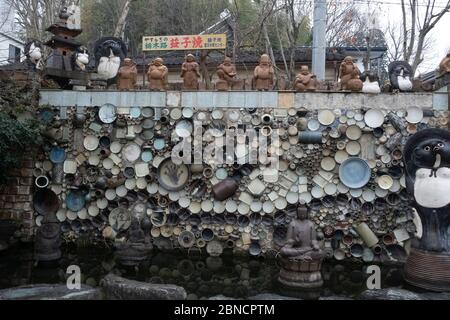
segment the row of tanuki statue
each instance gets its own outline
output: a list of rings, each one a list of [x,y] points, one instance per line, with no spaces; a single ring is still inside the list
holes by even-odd
[[[259,65],[255,67],[252,83],[252,89],[264,91],[274,89],[275,73],[268,54],[263,54],[260,59]],[[363,90],[363,82],[360,78],[361,74],[352,57],[346,57],[341,65],[340,72],[342,90],[359,91]],[[168,89],[168,69],[164,64],[163,59],[158,57],[152,61],[148,69],[147,76],[150,90],[158,90],[160,91]],[[218,79],[216,83],[216,89],[220,91],[226,91],[232,89],[239,80],[237,76],[236,68],[230,57],[225,57],[224,62],[217,67],[217,73]],[[188,54],[186,57],[181,69],[181,76],[183,79],[183,90],[199,90],[200,69],[199,65],[192,54]],[[124,62],[123,66],[119,69],[117,85],[120,90],[131,90],[135,88],[138,72],[136,66],[132,60],[127,58]],[[294,88],[297,91],[313,91],[317,90],[318,82],[315,75],[310,72],[308,66],[302,66],[300,72],[295,79]]]

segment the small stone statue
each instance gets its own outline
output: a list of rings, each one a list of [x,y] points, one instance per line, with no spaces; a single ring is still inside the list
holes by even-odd
[[[61,256],[61,250],[60,225],[54,213],[48,214],[44,217],[41,227],[37,230],[35,238],[35,260],[44,262],[60,260]]]
[[[139,220],[133,219],[129,228],[127,240],[120,242],[116,241],[115,245],[116,251],[116,256],[120,262],[124,265],[130,265],[130,266],[138,264],[142,261],[146,260],[153,247],[151,243],[146,240],[145,234],[141,227]]]
[[[360,79],[360,71],[354,62],[352,56],[347,56],[342,63],[340,67],[341,86],[341,90],[361,91],[363,87],[363,83]]]
[[[309,70],[308,66],[301,66],[301,68],[300,72],[296,77],[294,87],[296,91],[315,91],[316,89],[317,83],[316,76],[313,74],[309,72]]]
[[[232,64],[231,58],[227,57],[226,56],[223,62],[223,63],[218,66],[217,70],[217,74],[219,79],[216,84],[216,89],[220,91],[227,91],[231,89],[236,79],[237,74],[236,69],[234,64]]]
[[[450,51],[446,56],[441,62],[439,68],[440,68],[440,72],[441,74],[450,73]]]
[[[267,91],[273,89],[274,81],[274,69],[271,64],[269,56],[267,54],[263,54],[260,59],[260,64],[256,67],[254,71],[253,84],[253,89],[261,91]]]
[[[294,219],[289,225],[287,235],[287,243],[281,250],[281,255],[290,259],[301,260],[311,260],[323,257],[323,253],[319,247],[317,239],[317,234],[313,222],[308,219],[309,215],[309,208],[300,205],[297,209],[297,215],[298,219]]]
[[[281,268],[278,280],[282,284],[287,287],[298,288],[318,288],[323,285],[323,281],[321,271],[322,262],[325,256],[324,252],[320,248],[317,239],[317,234],[313,222],[308,219],[309,212],[309,208],[300,205],[297,209],[297,215],[298,219],[293,220],[290,224],[288,228],[286,245],[281,248]]]
[[[199,84],[198,80],[201,76],[198,63],[195,61],[195,57],[191,54],[188,54],[185,59],[185,61],[182,66],[182,69],[181,76],[183,79],[183,90],[198,90],[199,88]]]
[[[124,61],[124,65],[119,69],[118,74],[117,86],[119,90],[130,90],[134,89],[137,81],[137,69],[135,64],[131,59],[127,58]]]
[[[150,65],[147,74],[149,85],[150,90],[162,91],[167,89],[168,81],[168,69],[163,63],[163,59],[158,56]]]

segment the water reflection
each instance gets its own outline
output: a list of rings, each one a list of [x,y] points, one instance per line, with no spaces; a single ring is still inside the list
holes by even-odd
[[[354,297],[366,289],[366,266],[359,263],[338,264],[329,262],[324,264],[322,272],[324,280],[324,287],[318,291],[308,291],[290,290],[279,285],[277,279],[279,268],[275,260],[233,256],[231,251],[226,251],[222,257],[211,257],[205,256],[196,251],[192,251],[188,254],[177,250],[170,252],[153,251],[148,259],[133,266],[121,264],[110,250],[87,249],[81,250],[65,249],[61,260],[56,263],[34,265],[32,247],[18,247],[0,255],[0,289],[29,284],[48,283],[65,283],[67,266],[76,265],[80,266],[82,273],[82,282],[91,286],[98,286],[102,278],[110,272],[130,279],[152,283],[174,284],[184,287],[188,293],[188,299],[203,299],[218,295],[236,298],[246,298],[265,293],[272,293],[308,299],[316,299],[320,297],[337,296]],[[403,286],[403,275],[401,266],[385,266],[381,268],[382,274],[382,287]]]

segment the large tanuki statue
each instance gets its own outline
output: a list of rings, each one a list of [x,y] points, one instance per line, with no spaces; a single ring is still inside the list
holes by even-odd
[[[127,58],[124,61],[124,65],[119,69],[118,74],[117,87],[121,90],[133,90],[135,87],[137,80],[137,69],[135,64],[131,59]]]
[[[315,75],[309,72],[309,70],[308,66],[302,66],[300,72],[296,77],[295,81],[294,88],[297,91],[315,91],[317,86],[317,80]]]
[[[341,90],[361,91],[363,87],[363,83],[360,79],[360,71],[357,66],[353,61],[353,59],[351,56],[347,56],[341,64],[340,69],[341,86]]]
[[[167,89],[168,81],[168,69],[163,63],[163,59],[158,57],[150,65],[147,74],[148,79],[149,83],[149,87],[151,90],[162,91]]]
[[[185,61],[182,65],[182,69],[181,76],[183,79],[183,90],[198,90],[199,88],[199,84],[198,80],[201,75],[198,63],[195,61],[195,57],[191,54],[188,54],[185,59]]]
[[[223,63],[218,66],[217,71],[218,80],[216,83],[216,89],[220,91],[226,91],[231,89],[236,80],[236,78],[237,74],[235,66],[232,62],[231,58],[227,57],[226,56],[223,62]]]
[[[317,239],[317,234],[313,222],[309,220],[309,208],[304,206],[297,207],[297,218],[290,223],[287,234],[287,242],[285,246],[281,248],[282,268],[280,272],[279,281],[286,286],[294,287],[313,288],[320,287],[323,283],[322,277],[320,272],[322,261],[324,257],[324,253],[320,248]]]
[[[406,264],[405,273],[407,283],[430,290],[441,291],[450,291],[450,243],[449,239],[450,223],[450,131],[439,129],[426,129],[419,132],[410,138],[405,147],[404,156],[406,171],[406,185],[408,192],[414,196],[416,209],[421,219],[423,227],[423,234],[421,240],[415,239],[412,244],[412,248]]]
[[[265,91],[272,90],[274,85],[274,69],[271,64],[269,56],[267,54],[263,54],[260,59],[260,64],[254,69],[253,86],[252,84],[253,89],[261,91]]]

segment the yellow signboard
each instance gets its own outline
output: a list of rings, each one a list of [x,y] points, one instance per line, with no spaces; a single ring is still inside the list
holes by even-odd
[[[191,35],[169,36],[149,36],[143,37],[143,51],[156,51],[189,50],[206,50],[225,49],[227,45],[227,38],[226,34],[208,34],[206,35]]]

